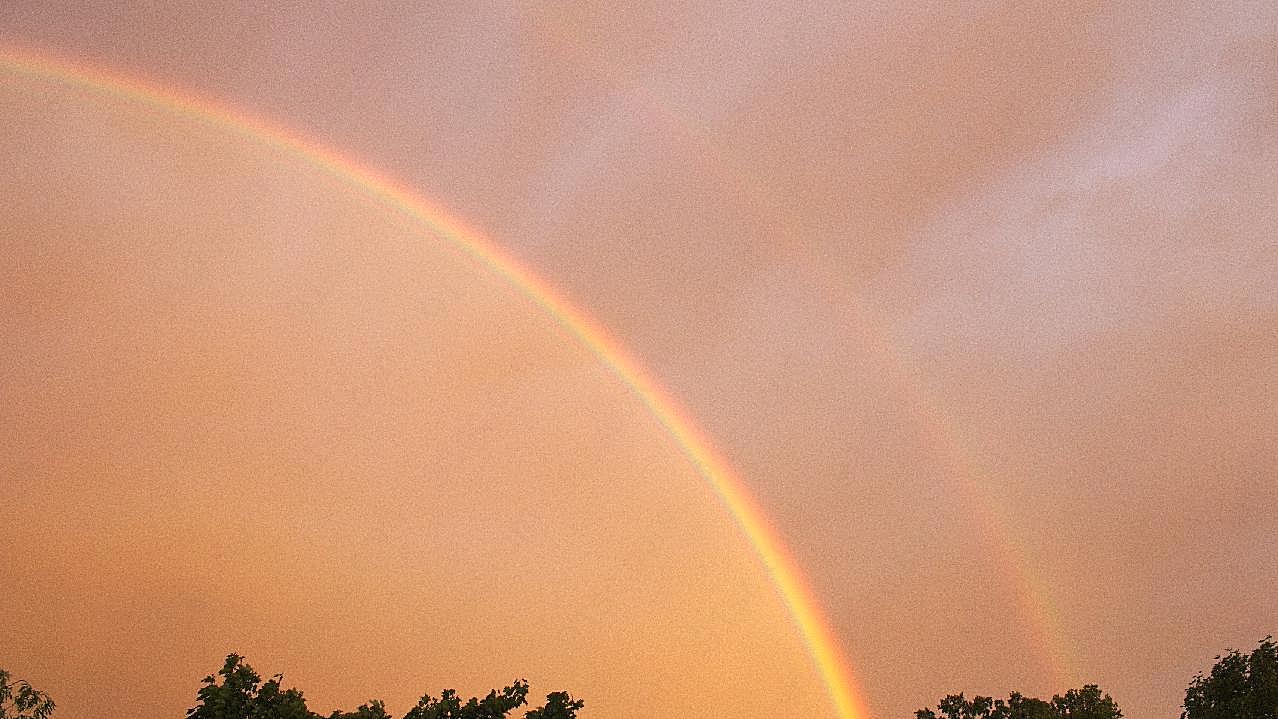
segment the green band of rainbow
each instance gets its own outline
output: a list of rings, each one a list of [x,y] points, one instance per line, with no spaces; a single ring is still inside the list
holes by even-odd
[[[860,719],[867,716],[853,681],[851,669],[799,568],[743,483],[675,401],[665,393],[635,359],[605,329],[571,304],[563,295],[494,244],[399,183],[331,149],[305,139],[292,130],[220,104],[119,75],[23,51],[0,49],[0,66],[14,74],[36,77],[124,98],[224,128],[301,159],[338,178],[418,222],[432,234],[448,241],[487,267],[544,310],[626,384],[658,420],[719,497],[758,556],[789,611],[823,681],[839,718]]]

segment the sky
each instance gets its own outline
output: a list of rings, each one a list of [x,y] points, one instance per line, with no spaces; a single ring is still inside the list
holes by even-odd
[[[873,717],[903,717],[951,692],[1041,695],[1099,682],[1132,719],[1177,716],[1187,681],[1227,647],[1245,649],[1277,628],[1278,313],[1278,10],[1270,3],[931,3],[435,4],[40,3],[16,0],[0,5],[0,47],[132,77],[259,116],[374,169],[462,219],[605,327],[676,401],[741,478],[806,577]],[[226,128],[115,96],[0,69],[0,180],[8,195],[0,216],[0,475],[13,508],[1,529],[0,665],[55,695],[64,717],[87,716],[105,696],[144,715],[178,715],[227,651],[241,651],[264,673],[284,672],[322,712],[381,695],[396,712],[446,686],[474,693],[525,675],[538,693],[564,688],[586,698],[588,716],[635,716],[692,705],[724,715],[834,716],[801,637],[750,545],[659,421],[608,368],[500,277],[312,165]]]

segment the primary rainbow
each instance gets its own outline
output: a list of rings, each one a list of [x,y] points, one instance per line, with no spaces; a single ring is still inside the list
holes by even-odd
[[[0,69],[118,96],[226,129],[308,162],[420,223],[426,229],[470,255],[506,281],[550,315],[569,334],[590,351],[633,391],[665,429],[721,500],[759,558],[788,609],[822,679],[839,718],[862,719],[868,716],[852,677],[851,669],[799,568],[745,486],[675,400],[664,391],[614,337],[556,290],[490,241],[400,183],[332,149],[306,139],[288,128],[221,104],[124,76],[23,51],[0,48]]]

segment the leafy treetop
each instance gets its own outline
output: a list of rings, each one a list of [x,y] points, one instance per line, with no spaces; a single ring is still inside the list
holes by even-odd
[[[327,718],[308,709],[301,690],[281,688],[282,675],[276,675],[266,682],[237,654],[230,654],[218,674],[206,677],[197,695],[197,705],[187,711],[187,719],[392,719],[380,700],[372,700],[351,712],[334,711]],[[482,699],[472,697],[464,702],[453,690],[444,690],[438,699],[425,694],[402,719],[505,719],[510,712],[527,703],[528,683],[517,679],[511,686],[491,691]],[[574,700],[565,691],[548,694],[546,706],[525,712],[526,719],[576,719],[576,712],[584,706],[584,701]]]
[[[1050,702],[1035,698],[1029,698],[1013,691],[1007,700],[978,696],[968,701],[963,694],[945,696],[938,704],[937,710],[923,709],[916,711],[916,719],[1121,719],[1122,714],[1117,705],[1108,694],[1103,694],[1097,685],[1086,685],[1081,689],[1069,689],[1064,696],[1055,695]]]
[[[6,671],[0,668],[0,719],[45,719],[53,712],[55,705],[53,701],[47,694],[33,689],[29,683],[23,680],[11,681],[11,675]]]
[[[1210,673],[1205,676],[1201,673],[1195,676],[1187,690],[1183,706],[1182,719],[1278,719],[1278,647],[1271,636],[1267,636],[1251,654],[1243,654],[1235,650],[1222,657],[1218,656]]]

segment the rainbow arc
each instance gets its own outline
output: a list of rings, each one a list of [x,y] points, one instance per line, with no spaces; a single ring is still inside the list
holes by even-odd
[[[840,719],[863,719],[867,715],[850,666],[799,567],[745,485],[681,407],[607,330],[574,305],[569,299],[491,241],[401,183],[285,127],[222,104],[132,78],[31,53],[0,49],[0,68],[6,72],[56,82],[122,98],[237,133],[270,148],[298,158],[348,184],[352,190],[365,193],[418,224],[424,232],[465,252],[535,303],[624,383],[654,416],[716,494],[757,555],[792,617]]]

